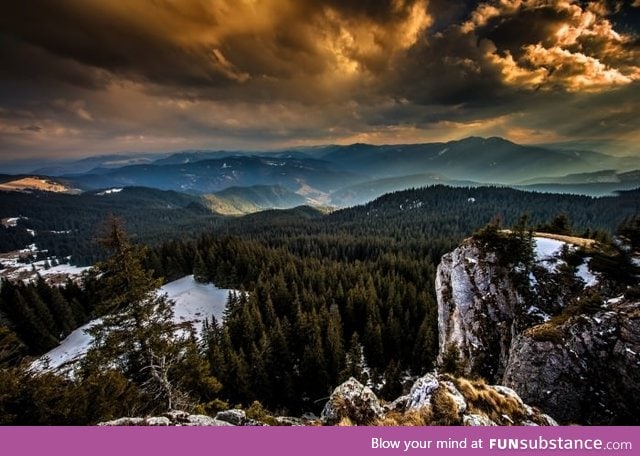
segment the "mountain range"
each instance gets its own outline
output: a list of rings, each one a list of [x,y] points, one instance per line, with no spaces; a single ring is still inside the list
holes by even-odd
[[[38,176],[86,191],[126,187],[147,187],[203,196],[212,210],[224,215],[239,215],[266,209],[294,207],[303,204],[318,206],[346,207],[368,202],[388,192],[437,184],[468,187],[490,184],[543,192],[584,194],[592,196],[608,195],[620,190],[630,190],[640,186],[640,159],[633,157],[618,157],[587,150],[520,145],[498,137],[484,138],[470,137],[464,139],[442,143],[391,145],[354,144],[346,146],[333,145],[280,151],[252,152],[193,150],[170,154],[128,155],[107,155],[33,169],[33,173],[16,177]],[[5,175],[2,181],[10,181]]]

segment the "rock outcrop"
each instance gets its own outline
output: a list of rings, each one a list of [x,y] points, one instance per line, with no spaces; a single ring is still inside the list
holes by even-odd
[[[536,409],[525,404],[514,391],[506,387],[486,385],[482,382],[429,373],[415,381],[408,395],[403,396],[383,406],[374,393],[356,380],[351,378],[335,389],[324,409],[320,419],[324,425],[458,425],[481,426],[510,425],[557,425],[553,419]]]
[[[469,239],[452,252],[444,256],[438,269],[436,282],[438,305],[440,362],[448,352],[457,356],[458,367],[467,375],[480,377],[512,388],[523,400],[540,408],[560,421],[587,424],[635,424],[640,423],[640,369],[640,301],[621,297],[611,300],[610,288],[588,269],[587,260],[559,240],[539,239],[533,263],[526,266],[507,262],[477,240]]]
[[[425,375],[415,381],[408,394],[400,397],[392,402],[383,403],[370,388],[351,378],[335,388],[323,410],[320,419],[312,419],[285,417],[271,417],[268,424],[289,426],[308,425],[454,425],[477,426],[514,425],[542,426],[558,424],[551,418],[532,406],[526,405],[514,391],[506,387],[486,384],[480,381],[472,381],[434,372]],[[161,416],[124,418],[101,423],[100,426],[266,426],[264,422],[248,418],[244,410],[232,409],[217,413],[215,417],[203,415],[192,415],[183,411],[170,411]]]
[[[523,399],[553,413],[554,417],[563,422],[577,422],[587,424],[637,424],[640,407],[640,303],[627,300],[621,300],[592,315],[578,315],[562,323],[551,322],[528,329],[514,340],[503,382],[517,391]]]
[[[183,411],[173,411],[165,413],[163,416],[149,417],[126,417],[106,422],[98,423],[98,426],[234,426],[231,423],[204,415],[193,415]]]
[[[474,242],[466,241],[463,245],[443,257],[437,270],[436,289],[438,304],[439,346],[441,357],[452,345],[458,349],[461,363],[464,367],[466,374],[480,375],[492,381],[499,379],[506,366],[512,339],[517,335],[518,317],[520,313],[516,310],[524,307],[524,300],[512,283],[507,268],[500,265],[494,252],[485,252]]]
[[[373,391],[368,387],[362,384],[352,377],[334,389],[321,414],[321,420],[323,424],[330,425],[338,424],[346,419],[354,423],[365,424],[371,424],[383,416],[383,410],[377,397]]]

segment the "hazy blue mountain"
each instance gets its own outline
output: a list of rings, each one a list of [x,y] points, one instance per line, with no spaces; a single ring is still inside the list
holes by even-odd
[[[290,159],[307,159],[312,157],[304,152],[295,150],[277,151],[253,151],[249,152],[245,151],[233,151],[195,150],[188,150],[175,153],[154,161],[153,164],[158,165],[182,164],[193,163],[208,160],[222,159],[232,157],[236,158],[250,156],[254,156],[267,158]]]
[[[282,186],[278,185],[271,186],[267,185],[259,185],[261,186],[241,187],[231,187],[214,194],[203,195],[208,207],[213,211],[219,214],[226,215],[241,215],[248,214],[270,209],[285,209],[292,208],[303,205],[307,203],[307,199]]]
[[[620,182],[617,171],[612,169],[605,170],[587,173],[576,173],[558,177],[536,177],[522,181],[521,185],[552,184],[575,184],[598,183],[605,183]]]
[[[570,174],[565,176],[557,177],[543,177],[530,179],[525,181],[520,185],[514,187],[532,191],[538,191],[552,193],[565,193],[580,194],[592,196],[597,196],[612,195],[619,191],[632,190],[640,187],[640,170],[619,173],[612,170],[597,171],[599,172]]]
[[[594,152],[559,151],[540,147],[519,145],[498,137],[486,138],[470,137],[465,139],[443,143],[374,146],[363,144],[356,144],[349,146],[330,146],[323,158],[346,170],[355,170],[376,177],[389,177],[426,172],[443,174],[452,179],[460,179],[488,183],[512,184],[536,176],[559,176],[571,173],[596,171],[602,169],[617,168],[617,160],[607,155]]]
[[[158,159],[153,162],[154,165],[179,165],[208,160],[212,160],[241,155],[239,152],[222,151],[200,150],[190,150],[188,151],[183,151],[171,154],[169,156]]]
[[[213,193],[233,186],[279,185],[294,191],[310,195],[333,191],[347,183],[364,179],[351,172],[337,170],[328,162],[314,159],[268,158],[253,156],[235,156],[221,159],[199,161],[191,163],[159,165],[155,164],[128,166],[113,170],[96,170],[91,174],[68,177],[80,186],[87,188],[99,188],[125,186],[141,186],[195,193]]]
[[[79,160],[56,163],[34,169],[31,173],[35,174],[51,176],[57,176],[86,173],[96,168],[111,169],[133,165],[150,163],[162,154],[112,154],[110,155],[103,155],[84,158]]]
[[[187,150],[171,154],[125,155],[107,155],[64,163],[40,169],[39,175],[64,177],[76,187],[86,190],[113,187],[142,186],[198,194],[212,194],[231,187],[280,186],[305,198],[302,202],[318,205],[332,204],[343,207],[368,201],[387,192],[440,183],[455,186],[473,186],[478,183],[517,186],[533,190],[602,195],[618,190],[635,188],[640,179],[629,170],[640,169],[640,161],[633,157],[616,157],[597,152],[564,146],[556,149],[549,146],[524,146],[496,137],[488,138],[471,137],[455,141],[419,144],[391,145],[352,144],[347,146],[331,145],[258,152]],[[261,208],[265,205],[242,202],[233,210],[227,199],[225,210],[244,212],[250,207]]]
[[[406,176],[386,178],[373,180],[345,187],[331,194],[330,203],[335,206],[344,207],[365,203],[374,199],[387,193],[414,188],[440,184],[448,185],[454,187],[474,187],[480,185],[476,182],[461,180],[453,180],[439,174],[426,173]]]

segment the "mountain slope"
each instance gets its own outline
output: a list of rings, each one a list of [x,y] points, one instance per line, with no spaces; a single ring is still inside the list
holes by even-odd
[[[207,205],[212,211],[222,215],[243,215],[269,209],[287,209],[306,204],[307,200],[303,197],[279,185],[271,186],[263,186],[239,187],[228,188],[214,194],[204,195],[204,199]]]
[[[87,192],[80,194],[70,194],[35,191],[31,193],[15,192],[0,192],[0,219],[22,217],[16,227],[0,228],[1,233],[8,235],[0,241],[16,241],[15,246],[2,242],[4,250],[17,250],[25,247],[24,240],[37,244],[40,249],[49,250],[50,255],[61,257],[72,255],[74,264],[90,264],[98,258],[101,252],[94,241],[101,226],[110,215],[122,218],[136,241],[154,243],[158,241],[201,232],[219,221],[219,217],[206,208],[200,197],[148,188],[129,187]]]
[[[556,176],[570,173],[594,171],[607,168],[614,168],[615,158],[594,152],[589,155],[555,150],[532,146],[522,146],[498,137],[486,138],[472,137],[446,143],[375,146],[363,144],[356,144],[349,146],[332,146],[322,158],[339,165],[346,170],[358,169],[363,173],[379,177],[387,177],[412,174],[419,172],[440,173],[454,179],[472,180],[487,183],[497,183],[510,184],[530,178],[532,174]]]
[[[346,207],[365,203],[373,200],[387,193],[414,188],[440,184],[455,187],[473,187],[481,185],[476,182],[457,180],[453,180],[441,175],[432,173],[425,173],[406,176],[386,178],[373,180],[346,187],[332,193],[330,199],[330,204],[340,207]]]
[[[67,177],[85,188],[98,188],[128,186],[140,186],[194,193],[213,193],[230,187],[264,185],[279,185],[294,191],[308,189],[317,193],[328,192],[343,186],[345,181],[350,182],[359,179],[354,173],[336,170],[330,163],[321,160],[286,158],[268,158],[253,156],[234,156],[221,159],[206,160],[181,164],[127,166],[113,170],[93,170],[91,174]]]
[[[10,179],[0,183],[0,191],[21,192],[42,191],[56,193],[65,193],[70,194],[79,193],[79,190],[71,187],[61,181],[43,177],[35,176],[28,176],[15,179]]]

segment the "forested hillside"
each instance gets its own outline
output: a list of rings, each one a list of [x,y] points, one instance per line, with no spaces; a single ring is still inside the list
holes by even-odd
[[[530,193],[501,188],[453,188],[438,186],[389,194],[369,204],[326,215],[306,207],[285,211],[269,211],[240,218],[217,220],[196,236],[196,224],[182,232],[186,219],[167,219],[162,228],[173,240],[158,238],[140,260],[146,271],[167,281],[193,273],[197,280],[244,291],[230,298],[224,321],[210,321],[188,365],[220,383],[212,391],[201,384],[190,384],[191,406],[211,413],[227,404],[250,404],[256,400],[269,409],[291,414],[317,412],[332,389],[351,375],[369,384],[385,399],[400,395],[405,378],[425,373],[435,365],[438,348],[434,273],[442,255],[489,222],[507,227],[527,213],[529,227],[591,237],[607,244],[620,223],[636,214],[639,202],[638,191],[605,198]],[[79,287],[69,284],[54,300],[46,284],[28,285],[3,284],[0,304],[6,352],[19,345],[19,353],[4,358],[5,364],[17,365],[21,356],[43,354],[77,326],[104,313],[104,307],[93,304],[105,301],[102,277],[94,275]],[[34,400],[35,389],[52,401],[84,387],[72,379],[51,373],[41,374],[57,378],[45,394],[41,392],[41,377],[17,372],[25,378],[20,387],[5,392],[5,413],[18,402]],[[126,413],[107,401],[87,414],[64,417],[55,407],[37,417],[22,414],[14,423],[80,423],[112,418]],[[155,212],[166,214],[160,202],[148,213],[123,212],[126,225],[134,236]],[[193,220],[212,220],[197,207],[188,206],[177,211],[193,215]],[[143,392],[124,388],[131,402],[145,401]],[[124,385],[121,373],[100,380]],[[49,213],[52,221],[61,220],[52,207]],[[98,217],[98,213],[88,212],[86,216]]]

